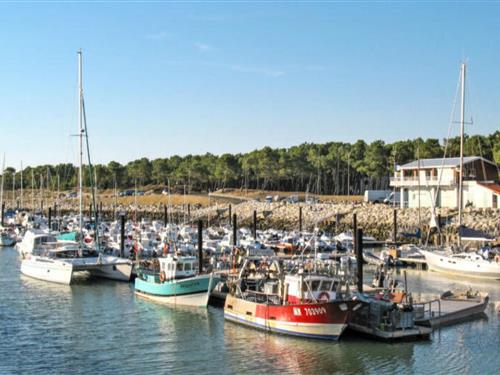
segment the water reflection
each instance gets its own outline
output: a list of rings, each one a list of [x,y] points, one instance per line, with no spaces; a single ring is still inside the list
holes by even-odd
[[[0,374],[23,373],[60,374],[113,374],[122,373],[145,374],[179,373],[222,374],[245,373],[353,374],[418,373],[447,374],[453,373],[488,374],[498,373],[499,360],[495,353],[500,344],[500,317],[498,309],[500,298],[500,282],[462,280],[424,271],[407,271],[409,288],[415,293],[436,295],[447,289],[472,287],[489,293],[491,302],[486,311],[488,319],[473,320],[462,325],[443,328],[434,332],[430,341],[392,344],[379,343],[351,336],[343,336],[339,342],[308,340],[272,334],[224,321],[222,310],[210,307],[206,309],[174,308],[135,297],[132,284],[103,280],[83,280],[71,286],[52,284],[20,276],[17,252],[13,249],[2,249],[0,256]],[[367,270],[367,280],[371,271]]]

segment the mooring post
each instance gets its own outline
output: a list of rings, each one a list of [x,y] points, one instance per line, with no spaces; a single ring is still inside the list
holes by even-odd
[[[229,221],[230,226],[231,224],[232,210],[232,206],[233,205],[229,204],[229,216],[228,214]]]
[[[52,213],[52,209],[50,206],[48,209],[48,223],[49,231],[50,231],[52,227],[51,225]]]
[[[254,210],[253,215],[253,235],[255,241],[257,238],[257,212],[258,211]]]
[[[123,212],[121,213],[120,214],[120,236],[121,234],[120,243],[120,257],[124,258],[125,240],[125,213]]]
[[[361,228],[357,230],[355,235],[356,239],[356,250],[357,270],[357,285],[358,291],[359,293],[363,293],[363,232]]]
[[[237,218],[236,214],[237,213],[233,214],[233,246],[237,246]]]
[[[441,230],[441,214],[438,214],[437,221],[438,239],[438,246],[440,246],[442,245]]]
[[[168,208],[166,204],[164,204],[164,225],[167,226],[168,222]]]
[[[189,202],[187,206],[188,216],[188,220],[190,220],[191,214],[191,206]]]
[[[300,205],[299,210],[299,231],[301,234],[302,230],[302,208]]]
[[[4,225],[4,218],[5,204],[6,203],[2,202],[1,211],[1,224],[3,228]]]
[[[396,244],[397,238],[397,211],[395,208],[393,211],[393,240],[394,244]]]
[[[199,274],[201,274],[203,269],[203,225],[202,220],[198,220],[198,258]]]
[[[356,250],[357,247],[356,246],[357,224],[357,214],[355,213],[353,213],[353,225],[352,232],[353,244],[353,248]]]

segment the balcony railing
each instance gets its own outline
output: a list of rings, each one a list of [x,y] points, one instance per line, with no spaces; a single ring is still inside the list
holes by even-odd
[[[452,178],[448,177],[442,177],[440,180],[438,176],[423,177],[422,175],[419,182],[419,178],[415,176],[409,176],[402,179],[399,177],[390,177],[390,186],[418,186],[419,184],[424,187],[427,186],[437,186],[438,184],[442,186],[452,186],[456,185],[456,181]]]

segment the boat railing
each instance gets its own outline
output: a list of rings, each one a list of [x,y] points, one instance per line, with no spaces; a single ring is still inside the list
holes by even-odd
[[[423,316],[426,317],[432,318],[437,314],[438,317],[441,316],[441,300],[439,299],[430,300],[430,301],[414,303],[413,306],[417,310],[420,306],[423,310]],[[432,306],[437,306],[437,310],[432,308],[434,307]]]
[[[243,293],[244,299],[252,302],[268,304],[273,305],[280,305],[282,304],[281,297],[277,294],[268,294],[261,292],[248,290]]]

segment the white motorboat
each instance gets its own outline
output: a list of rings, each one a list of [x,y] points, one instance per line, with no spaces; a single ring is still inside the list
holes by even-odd
[[[500,280],[500,256],[497,255],[494,259],[485,259],[481,254],[464,252],[454,254],[444,251],[437,251],[433,252],[424,250],[419,250],[425,257],[427,265],[429,270],[434,271],[463,276],[476,277],[474,278],[496,279]]]
[[[21,272],[25,275],[41,280],[68,285],[73,281],[76,274],[84,271],[93,276],[122,281],[129,281],[132,273],[132,264],[128,260],[112,256],[103,255],[90,249],[82,249],[78,246],[72,245],[66,245],[62,247],[49,250],[47,254],[37,255],[29,255],[21,262]]]

